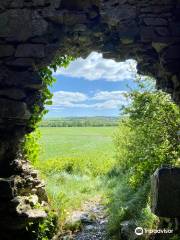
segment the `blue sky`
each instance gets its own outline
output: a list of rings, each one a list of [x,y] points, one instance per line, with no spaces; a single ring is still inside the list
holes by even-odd
[[[119,109],[122,104],[127,104],[127,101],[123,94],[129,91],[128,85],[132,88],[136,87],[133,81],[136,75],[136,62],[132,60],[126,60],[128,61],[118,63],[113,60],[107,59],[103,59],[102,54],[93,52],[85,59],[79,58],[70,64],[67,69],[62,68],[57,71],[54,75],[58,81],[51,87],[51,91],[53,94],[53,104],[47,107],[50,112],[45,116],[48,118],[68,117],[85,116],[119,116]]]

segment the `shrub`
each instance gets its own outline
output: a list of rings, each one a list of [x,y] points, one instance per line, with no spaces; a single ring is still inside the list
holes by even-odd
[[[131,92],[128,96],[130,99],[130,104],[126,107],[123,108],[123,116],[120,121],[118,130],[114,137],[114,141],[116,148],[116,169],[114,172],[114,176],[110,174],[109,181],[110,187],[112,190],[110,192],[110,201],[109,205],[110,219],[109,229],[111,234],[117,234],[119,231],[121,222],[129,220],[134,220],[137,224],[146,225],[145,227],[152,226],[156,218],[151,213],[149,209],[150,177],[153,172],[159,167],[164,164],[175,165],[180,152],[180,147],[178,141],[177,132],[180,126],[180,113],[179,109],[171,100],[169,95],[161,91],[153,90],[147,90],[142,87],[140,89]],[[145,221],[145,216],[149,219]],[[115,177],[115,181],[111,179]]]
[[[39,143],[40,133],[40,132],[37,128],[35,131],[31,133],[26,135],[21,147],[22,149],[22,153],[25,158],[25,159],[30,160],[33,165],[34,165],[38,162],[39,156],[40,150],[41,152],[41,147]]]

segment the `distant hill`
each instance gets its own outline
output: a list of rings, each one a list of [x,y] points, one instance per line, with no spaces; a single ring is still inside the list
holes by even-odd
[[[118,124],[118,117],[105,117],[101,116],[103,117],[69,117],[65,118],[49,119],[45,119],[41,122],[40,127],[94,127],[113,126],[117,126]]]

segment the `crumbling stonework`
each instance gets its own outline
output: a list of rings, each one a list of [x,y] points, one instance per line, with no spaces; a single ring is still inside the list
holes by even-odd
[[[10,167],[13,169],[14,175],[4,178],[0,178],[0,217],[0,226],[1,232],[0,239],[5,240],[9,240],[13,239],[16,240],[27,239],[31,239],[28,233],[27,228],[29,223],[37,222],[47,217],[47,210],[49,209],[47,201],[48,201],[46,193],[44,188],[44,184],[39,180],[37,172],[30,167],[28,162],[24,160],[15,159]]]
[[[175,0],[77,0],[0,0],[0,143],[0,171],[1,183],[8,192],[8,184],[18,175],[11,166],[16,158],[18,150],[18,145],[25,133],[31,131],[27,124],[32,114],[33,104],[38,100],[40,105],[43,84],[38,72],[38,68],[48,65],[56,55],[61,55],[68,54],[77,57],[85,57],[93,51],[97,51],[103,53],[104,58],[114,59],[117,61],[123,61],[130,58],[137,60],[139,73],[150,75],[156,79],[157,83],[157,87],[169,92],[178,104],[180,101],[180,0]],[[3,215],[0,210],[0,223]],[[0,186],[0,196],[3,190]],[[5,203],[2,201],[1,207]]]

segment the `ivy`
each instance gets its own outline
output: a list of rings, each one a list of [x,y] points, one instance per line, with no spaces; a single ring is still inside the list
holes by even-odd
[[[56,81],[57,80],[53,77],[53,73],[57,71],[58,68],[62,68],[62,67],[66,68],[69,64],[70,62],[74,60],[74,58],[70,56],[64,55],[66,56],[56,57],[54,60],[49,66],[40,68],[39,70],[39,74],[42,80],[43,84],[43,88],[40,93],[40,96],[37,96],[37,98],[33,107],[32,114],[32,115],[29,121],[29,126],[30,130],[34,130],[42,119],[45,114],[47,114],[48,110],[44,108],[46,107],[44,106],[51,105],[52,103],[52,96],[53,96],[49,89]]]
[[[52,104],[52,94],[50,91],[49,87],[53,85],[57,80],[53,77],[53,73],[57,71],[57,69],[63,67],[67,67],[74,58],[66,55],[65,56],[59,57],[54,60],[54,62],[47,67],[43,67],[39,70],[39,74],[43,82],[43,88],[40,93],[40,95],[37,95],[35,103],[32,110],[32,115],[29,121],[29,132],[33,132],[26,135],[21,145],[21,152],[25,159],[30,160],[33,165],[36,165],[37,160],[38,161],[40,149],[39,141],[40,133],[38,129],[38,124],[42,119],[44,115],[49,111],[45,109],[45,106]],[[46,219],[39,222],[33,222],[29,224],[27,230],[33,239],[40,240],[46,240],[51,239],[56,231],[57,227],[57,215],[52,211],[48,211],[48,216]]]
[[[21,145],[21,152],[24,157],[29,160],[30,160],[33,165],[37,162],[39,155],[40,150],[40,146],[38,142],[40,135],[40,133],[37,127],[38,127],[38,123],[41,122],[44,116],[49,111],[44,107],[52,104],[52,98],[53,94],[51,92],[49,88],[50,87],[56,82],[56,80],[53,76],[53,73],[57,71],[58,68],[62,68],[62,67],[66,68],[69,64],[70,62],[74,60],[74,58],[66,55],[64,56],[58,57],[54,59],[53,63],[46,67],[43,67],[39,69],[39,74],[41,78],[43,83],[43,87],[41,91],[37,94],[35,103],[32,108],[32,114],[28,124],[28,129],[30,133],[26,135],[22,144]]]

